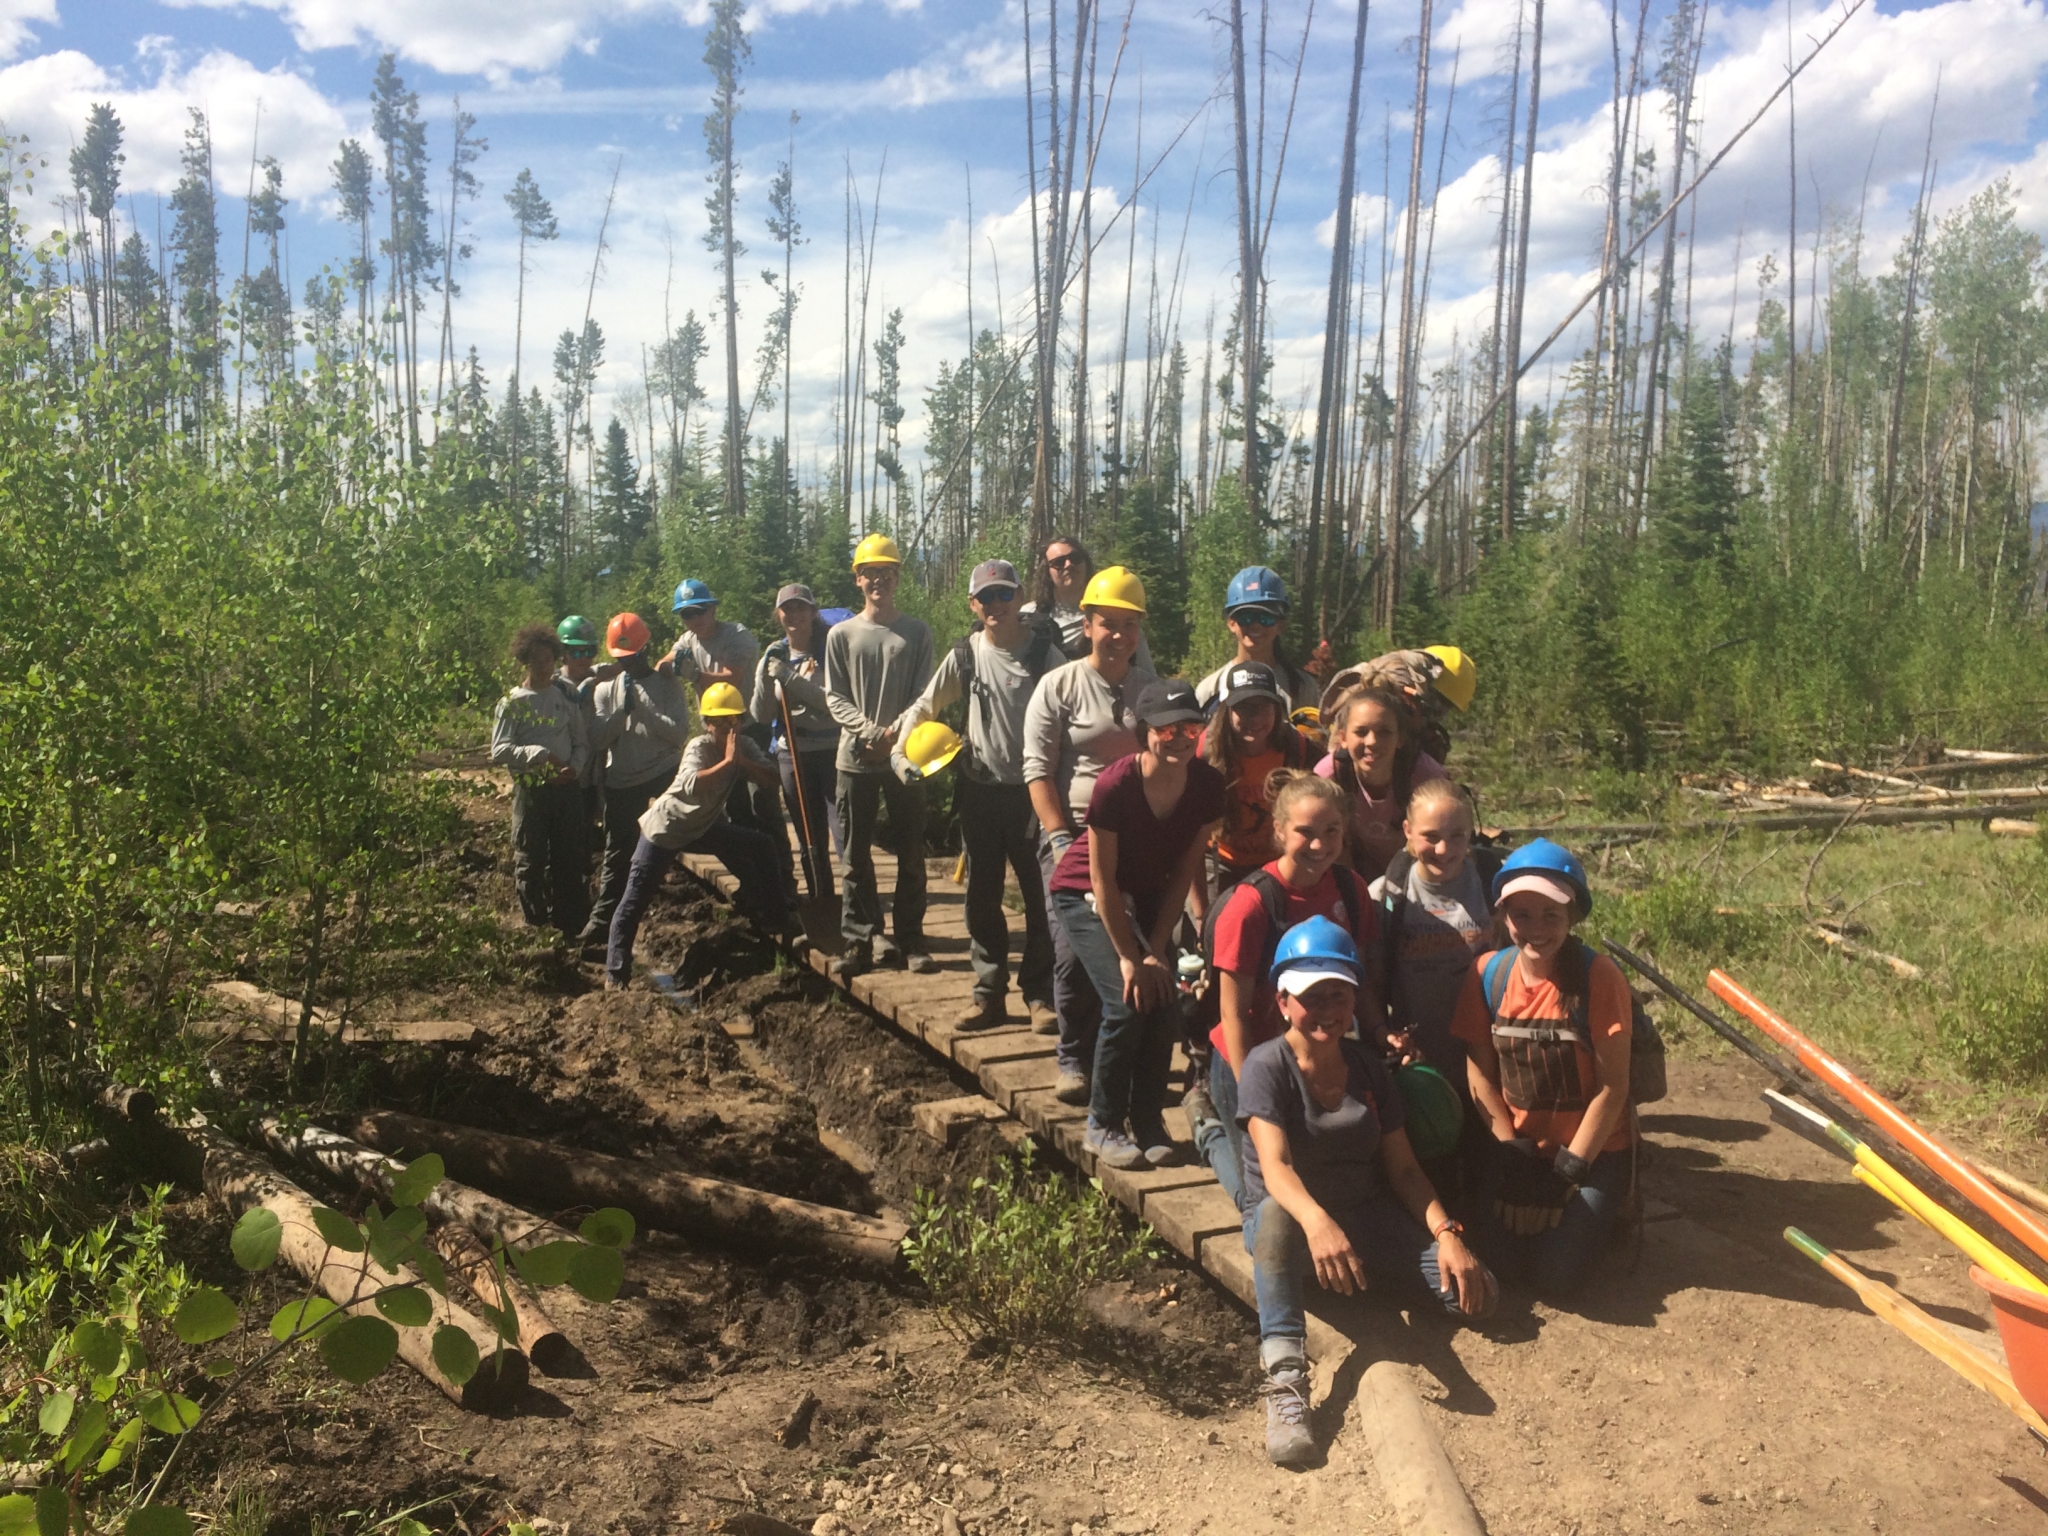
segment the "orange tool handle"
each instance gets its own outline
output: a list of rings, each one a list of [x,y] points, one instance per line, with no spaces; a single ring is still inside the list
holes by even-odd
[[[1921,1129],[1917,1124],[1722,971],[1714,969],[1708,975],[1709,989],[1776,1041],[1792,1051],[1803,1066],[1843,1096],[1853,1106],[2001,1226],[2036,1256],[2048,1261],[2048,1228],[1983,1178],[1966,1159]]]

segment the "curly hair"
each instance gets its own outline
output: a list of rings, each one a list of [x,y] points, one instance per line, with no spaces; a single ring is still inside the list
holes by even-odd
[[[537,649],[545,648],[559,660],[562,654],[562,647],[554,630],[544,623],[534,622],[522,626],[514,635],[510,648],[512,657],[523,667],[530,666]]]

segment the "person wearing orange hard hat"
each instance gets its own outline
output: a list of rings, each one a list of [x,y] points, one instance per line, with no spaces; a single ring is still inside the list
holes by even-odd
[[[601,669],[592,695],[595,711],[591,752],[605,761],[603,808],[604,841],[598,894],[580,938],[586,958],[601,958],[613,916],[625,891],[633,855],[640,839],[639,818],[672,778],[691,733],[689,686],[672,672],[659,672],[650,660],[651,636],[648,625],[634,612],[613,615],[606,629],[606,647],[613,661]]]

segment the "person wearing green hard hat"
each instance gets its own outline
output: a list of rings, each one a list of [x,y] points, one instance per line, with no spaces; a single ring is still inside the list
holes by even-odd
[[[1267,1374],[1267,1451],[1272,1462],[1293,1468],[1311,1464],[1318,1455],[1308,1416],[1310,1383],[1304,1308],[1310,1284],[1347,1296],[1384,1281],[1418,1293],[1425,1290],[1451,1315],[1485,1316],[1497,1303],[1498,1286],[1435,1191],[1410,1142],[1404,1098],[1385,1064],[1351,1034],[1363,972],[1352,934],[1326,917],[1311,917],[1282,935],[1269,973],[1286,1031],[1249,1052],[1240,1077],[1238,1115],[1245,1127],[1243,1237],[1252,1258],[1262,1364]]]

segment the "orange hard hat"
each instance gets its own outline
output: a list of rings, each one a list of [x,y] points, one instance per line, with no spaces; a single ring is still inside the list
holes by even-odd
[[[626,612],[615,615],[608,623],[606,641],[608,650],[616,658],[644,651],[651,641],[650,631],[644,621],[636,613]]]

